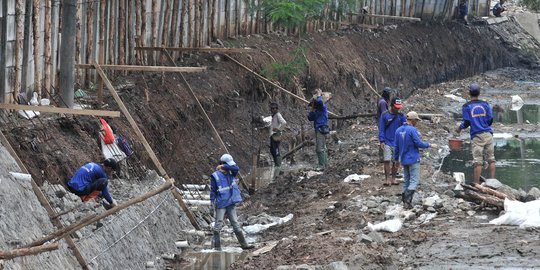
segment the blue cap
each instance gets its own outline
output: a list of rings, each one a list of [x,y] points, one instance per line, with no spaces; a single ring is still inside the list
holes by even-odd
[[[480,92],[480,88],[481,88],[479,84],[477,83],[473,83],[469,85],[469,93],[474,95],[478,95]]]

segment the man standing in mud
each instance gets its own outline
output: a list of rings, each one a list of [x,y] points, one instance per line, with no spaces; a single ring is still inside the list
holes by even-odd
[[[403,166],[404,174],[404,181],[402,197],[402,201],[404,204],[405,208],[409,209],[413,208],[412,201],[415,191],[420,181],[420,177],[421,173],[420,168],[420,158],[419,149],[421,148],[436,147],[436,145],[431,145],[422,141],[416,128],[417,123],[421,121],[417,113],[412,111],[407,114],[407,123],[397,129],[395,135],[395,142],[394,161],[401,164]]]
[[[274,175],[279,174],[280,166],[281,168],[282,158],[280,154],[280,145],[282,133],[282,129],[286,122],[282,115],[278,110],[278,104],[274,102],[270,103],[270,108],[272,115],[270,130],[270,152],[273,158],[275,167],[275,171]]]
[[[385,179],[383,185],[387,186],[392,184],[396,185],[400,184],[395,179],[396,174],[399,167],[399,162],[395,162],[393,158],[394,154],[395,140],[395,131],[406,122],[405,116],[398,111],[402,108],[402,103],[400,99],[395,97],[391,101],[390,110],[382,114],[379,123],[379,136],[380,148],[383,152],[383,156]]]
[[[377,104],[377,125],[379,128],[378,124],[380,120],[382,114],[388,111],[388,103],[390,102],[391,88],[387,87],[385,87]],[[382,163],[384,162],[383,149],[379,147],[379,162]]]
[[[318,158],[318,169],[323,170],[326,168],[328,156],[327,157],[326,139],[326,135],[330,132],[328,124],[328,111],[327,107],[324,103],[322,97],[322,92],[321,88],[316,90],[316,95],[310,103],[311,111],[308,115],[308,120],[314,122],[316,145],[316,151]]]
[[[493,122],[492,111],[488,103],[479,99],[481,86],[477,83],[472,83],[469,87],[470,101],[463,105],[462,110],[463,119],[459,126],[454,130],[459,134],[464,129],[470,127],[470,135],[472,143],[472,150],[474,169],[474,183],[479,184],[481,175],[484,155],[486,156],[489,167],[490,178],[495,178],[495,162],[493,136],[493,131],[491,127]]]
[[[216,167],[216,171],[210,176],[210,199],[212,207],[215,211],[215,220],[213,230],[213,247],[217,250],[221,250],[220,232],[223,226],[224,218],[226,214],[230,222],[234,232],[240,244],[242,249],[250,249],[255,246],[247,244],[240,224],[237,217],[235,205],[243,201],[235,178],[239,171],[239,168],[234,161],[232,156],[229,154],[223,154],[220,159],[220,164]]]

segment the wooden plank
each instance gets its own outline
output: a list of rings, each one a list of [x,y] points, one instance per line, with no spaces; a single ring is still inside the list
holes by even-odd
[[[168,51],[179,51],[183,52],[185,51],[206,52],[227,53],[231,53],[252,52],[258,52],[259,50],[252,49],[246,48],[206,48],[184,47],[136,47],[133,49],[138,50],[151,51],[162,50],[164,49]]]
[[[59,243],[52,243],[54,244],[50,244],[29,248],[24,248],[7,251],[0,251],[0,259],[5,260],[13,259],[14,258],[24,256],[39,254],[45,252],[46,252],[59,249]]]
[[[108,117],[120,117],[120,111],[89,110],[85,109],[75,109],[55,107],[45,106],[34,106],[26,105],[12,104],[2,103],[0,105],[0,109],[24,110],[54,113],[61,113],[79,115],[103,116]]]
[[[160,174],[166,179],[172,181],[172,185],[174,185],[174,181],[167,175],[167,173],[159,161],[157,157],[144,136],[129,112],[108,78],[105,74],[103,70],[98,64],[94,63],[95,68],[109,90],[110,90],[111,94],[126,117],[128,121],[136,133]],[[173,196],[178,197],[177,200],[181,207],[185,212],[193,226],[200,229],[198,224],[185,204],[181,194],[175,194],[173,190]]]
[[[351,13],[349,14],[360,16],[370,17],[379,18],[387,18],[401,20],[417,21],[421,21],[421,19],[420,18],[410,17],[397,16],[385,15],[367,14],[355,13]]]
[[[129,71],[136,71],[159,72],[177,72],[194,73],[206,71],[206,67],[176,67],[154,66],[149,66],[127,65],[100,65],[102,69],[114,70]],[[76,64],[74,67],[84,69],[95,69],[94,65],[90,64]]]
[[[264,247],[256,250],[251,254],[254,256],[258,256],[262,254],[266,253],[272,250],[279,242],[280,241],[271,241]]]

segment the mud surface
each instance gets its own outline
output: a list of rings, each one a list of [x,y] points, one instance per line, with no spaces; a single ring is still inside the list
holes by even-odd
[[[269,229],[257,238],[257,247],[261,248],[271,241],[278,241],[276,247],[266,253],[235,262],[232,269],[274,269],[279,266],[324,265],[342,261],[352,269],[442,269],[492,268],[504,266],[520,268],[540,267],[538,232],[510,227],[480,226],[498,215],[498,211],[450,197],[454,181],[450,176],[437,171],[447,148],[425,151],[422,166],[422,184],[415,202],[422,204],[421,199],[440,194],[450,204],[433,210],[419,206],[398,233],[382,233],[382,241],[361,241],[368,222],[377,223],[385,219],[385,211],[400,202],[401,186],[382,187],[382,168],[378,161],[377,129],[373,117],[332,122],[335,132],[328,140],[331,166],[322,174],[307,178],[316,161],[312,145],[297,153],[294,167],[284,166],[284,174],[263,185],[238,209],[245,226],[249,217],[264,213],[280,217],[293,213],[293,221]],[[484,98],[492,104],[508,104],[510,94],[519,94],[526,100],[540,100],[538,86],[514,81],[540,82],[537,59],[538,42],[529,36],[517,37],[511,33],[522,32],[511,20],[503,25],[466,27],[461,24],[407,24],[366,32],[353,30],[321,33],[301,38],[276,35],[254,36],[224,41],[229,46],[254,48],[262,51],[232,56],[257,72],[273,61],[284,63],[292,58],[288,53],[300,45],[306,48],[307,69],[282,85],[296,94],[309,99],[317,87],[334,94],[328,104],[331,111],[344,115],[375,112],[377,98],[363,80],[361,74],[378,90],[387,85],[395,88],[404,101],[404,110],[443,115],[421,123],[419,127],[424,140],[444,146],[456,122],[455,115],[460,113],[461,104],[443,96],[450,93],[467,98],[466,85],[478,81],[485,91]],[[268,164],[267,141],[268,132],[255,119],[269,114],[268,104],[272,99],[281,103],[281,112],[288,122],[287,138],[281,148],[286,150],[303,136],[312,137],[312,127],[305,117],[307,110],[304,104],[266,85],[223,56],[206,54],[193,54],[175,58],[184,66],[208,66],[206,73],[185,76],[238,164],[246,174],[251,171],[252,154],[261,152],[258,165]],[[180,78],[172,75],[111,74],[120,95],[168,173],[179,183],[204,183],[204,175],[209,175],[223,152]],[[61,184],[84,162],[100,159],[96,119],[88,117],[64,118],[45,116],[38,120],[10,122],[8,138],[37,180]],[[108,120],[118,131],[132,142],[136,154],[128,159],[130,181],[140,182],[145,170],[154,166],[124,118]],[[532,134],[539,132],[539,125],[494,123],[497,132]],[[140,194],[143,190],[112,189],[113,196],[121,202]],[[343,183],[343,178],[354,173],[372,176],[358,184]],[[118,106],[106,95],[109,109],[117,110]],[[205,242],[194,249],[209,249],[209,243]],[[518,49],[525,42],[533,51]],[[86,102],[91,103],[94,94],[90,90]],[[428,214],[436,213],[435,218],[425,222]],[[140,233],[140,238],[148,240],[151,235]]]

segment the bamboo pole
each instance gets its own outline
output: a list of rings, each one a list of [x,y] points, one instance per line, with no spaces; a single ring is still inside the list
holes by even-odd
[[[21,66],[22,62],[21,61],[22,43],[24,35],[23,33],[24,27],[23,20],[23,16],[24,0],[16,0],[15,16],[16,24],[16,32],[15,55],[15,79],[14,77],[15,82],[13,94],[13,100],[18,100],[19,91],[21,91],[21,79],[22,81],[21,72]]]
[[[193,47],[199,47],[199,41],[200,43],[199,37],[199,33],[200,31],[199,26],[200,15],[199,10],[200,0],[192,0],[194,1],[193,6],[194,19],[193,24],[193,28],[194,38]]]
[[[94,49],[94,44],[95,40],[94,35],[94,26],[93,28],[94,22],[95,10],[94,6],[98,4],[94,3],[93,1],[87,4],[87,15],[86,19],[87,29],[87,39],[86,56],[85,63],[89,63],[94,60],[94,55],[93,57]],[[85,84],[86,86],[90,85],[91,79],[91,75],[94,75],[93,71],[89,71],[87,72]]]
[[[179,47],[184,47],[185,45],[184,41],[185,33],[185,21],[187,14],[187,6],[186,1],[182,1],[181,12],[180,22],[179,27]],[[186,0],[188,1],[190,0]]]
[[[178,51],[182,52],[189,51],[201,52],[224,53],[235,53],[248,52],[246,53],[255,52],[260,52],[259,50],[242,48],[207,48],[185,47],[135,47],[134,49],[136,50],[155,51],[164,49],[168,51]]]
[[[231,60],[257,77],[277,88],[282,91],[307,104],[309,103],[309,101],[287,90],[273,82],[250,69],[235,59],[225,54],[226,57]],[[335,116],[339,116],[338,115],[332,112],[328,111],[329,115]]]
[[[0,251],[0,259],[5,260],[13,259],[13,258],[31,255],[34,255],[49,251],[56,250],[60,247],[58,243],[52,243],[54,244],[49,244],[36,247],[28,248],[24,248],[7,251]]]
[[[361,17],[363,16],[367,17],[380,18],[387,18],[399,20],[419,21],[421,21],[421,18],[409,17],[397,16],[385,15],[367,14],[354,13],[350,13],[350,14],[357,15]]]
[[[202,0],[199,0],[199,25],[199,36],[198,41],[199,39],[198,46],[199,47],[205,46],[204,45],[204,34],[205,30],[204,26],[205,16],[203,13],[203,9],[204,5]],[[203,1],[206,2],[208,1]]]
[[[160,72],[177,72],[194,73],[206,71],[207,67],[179,67],[157,66],[148,66],[126,65],[99,65],[103,69],[110,70],[133,71],[137,71]],[[76,64],[75,67],[82,69],[95,69],[95,66],[91,64]]]
[[[45,209],[49,217],[54,216],[55,212],[49,203],[49,202],[33,178],[32,177],[31,182],[32,189],[37,198],[40,203]],[[7,139],[0,130],[0,140],[1,142],[15,160],[22,172],[29,174],[29,172],[22,161],[17,154]],[[64,239],[73,252],[73,254],[81,266],[85,270],[89,269],[86,262],[84,258],[75,244],[72,238],[67,234]],[[55,219],[50,220],[58,229],[62,229],[63,227],[62,223]]]
[[[225,2],[225,19],[224,17],[225,25],[225,33],[223,37],[227,39],[230,35],[230,0],[224,0]]]
[[[504,206],[504,201],[494,196],[487,194],[483,195],[476,192],[469,190],[465,190],[465,195],[470,197],[472,199],[481,201],[491,205],[498,206],[496,207],[503,208]]]
[[[152,38],[151,42],[152,46],[159,46],[157,40],[158,34],[158,4],[157,6],[158,1],[157,0],[153,0],[152,3],[152,9],[151,24]],[[156,58],[154,53],[150,53],[151,56],[149,60],[150,61],[149,63],[153,64],[157,63]]]
[[[171,21],[172,19],[171,26],[171,31],[169,44],[174,47],[178,47],[178,43],[176,42],[178,37],[178,25],[179,19],[178,21],[179,13],[179,7],[180,1],[172,1],[172,16]]]
[[[134,48],[139,45],[139,41],[140,42],[142,38],[142,34],[144,30],[142,26],[142,12],[141,1],[135,0],[133,0],[135,9],[135,32],[134,34],[135,44],[133,44],[133,48]],[[135,63],[139,64],[143,64],[142,58],[139,52],[136,52],[133,50],[134,55]],[[133,4],[129,5],[133,7]]]
[[[119,47],[118,52],[118,64],[122,65],[125,64],[125,58],[126,52],[125,54],[126,38],[127,38],[126,33],[126,21],[125,10],[126,12],[125,5],[125,0],[119,0],[119,16],[118,34],[117,38],[119,39],[118,44]]]
[[[59,107],[41,106],[35,106],[14,104],[4,103],[0,103],[0,109],[26,110],[32,111],[36,111],[54,113],[59,113],[79,115],[105,116],[108,117],[120,117],[120,112],[116,111],[89,110],[85,109],[83,110],[79,109],[63,108]]]
[[[312,145],[313,143],[313,141],[304,141],[298,145],[285,154],[283,155],[282,159],[284,160],[299,150],[306,146]]]
[[[41,245],[46,242],[53,240],[56,241],[61,238],[81,229],[82,228],[90,224],[94,223],[120,211],[128,207],[133,205],[144,201],[173,187],[173,181],[170,177],[166,182],[157,188],[117,206],[103,212],[99,214],[93,214],[84,218],[77,222],[73,223],[67,227],[64,228],[50,234],[25,246],[30,247]]]
[[[41,0],[33,0],[33,15],[32,19],[33,31],[33,37],[34,59],[34,90],[41,96],[41,78],[40,69],[41,59],[40,61],[41,53],[41,47],[39,43],[40,37],[40,6]]]
[[[370,117],[377,116],[377,113],[365,113],[363,114],[357,114],[345,116],[330,116],[327,118],[332,119],[340,119],[338,120],[352,119],[362,117]]]
[[[211,127],[214,138],[218,141],[225,152],[229,153],[228,149],[212,122],[210,118],[204,109],[204,108],[195,94],[193,90],[185,78],[182,73],[179,73],[181,80],[186,86],[190,95],[194,100],[197,104],[197,107],[206,120],[207,124]],[[177,66],[174,60],[171,56],[167,50],[161,50],[167,57],[170,62],[173,66]],[[240,182],[245,190],[249,190],[247,184],[241,179],[243,178],[239,173]],[[177,72],[174,74],[178,76]]]
[[[114,88],[104,72],[98,64],[94,63],[95,66],[98,73],[102,78],[104,82],[107,87],[123,113],[139,138],[154,164],[158,170],[161,175],[166,179],[171,182],[171,185],[174,185],[174,181],[170,178],[152,149],[135,121],[125,106],[125,105]],[[177,200],[180,206],[185,212],[192,225],[196,228],[200,228],[197,222],[185,204],[180,195],[180,200]],[[173,190],[173,194],[176,198],[179,195],[175,195]]]
[[[192,30],[193,31],[192,11],[192,5],[191,1],[195,1],[193,0],[186,0],[187,12],[187,43],[186,43],[188,47],[194,47],[192,38],[193,36]]]
[[[213,41],[213,40],[216,36],[215,27],[216,6],[216,0],[209,0],[211,1],[210,8],[210,14],[209,23],[210,25],[208,41],[209,43]]]
[[[81,51],[82,46],[81,37],[82,31],[81,27],[82,19],[82,6],[78,6],[78,2],[77,0],[76,9],[76,25],[79,26],[75,28],[76,33],[75,37],[75,54],[74,56],[75,62],[82,62]],[[76,85],[83,85],[84,81],[83,80],[83,72],[82,70],[78,70],[74,72],[76,76],[74,81]]]

